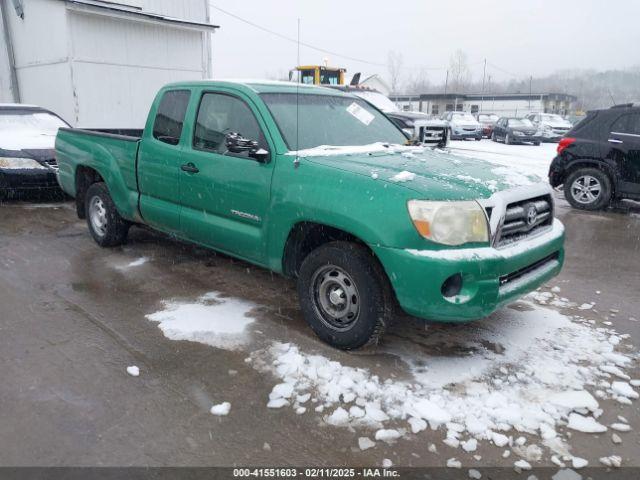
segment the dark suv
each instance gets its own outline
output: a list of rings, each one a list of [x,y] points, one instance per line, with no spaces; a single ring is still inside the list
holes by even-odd
[[[608,109],[589,112],[584,120],[573,127],[560,142],[557,148],[558,154],[550,165],[549,179],[553,188],[563,185],[566,199],[573,207],[588,210],[596,210],[608,206],[612,200],[625,198],[640,199],[640,104],[626,104],[612,107]]]

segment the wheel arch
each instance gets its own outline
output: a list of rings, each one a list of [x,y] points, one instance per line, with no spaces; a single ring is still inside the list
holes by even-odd
[[[85,196],[88,189],[94,183],[104,182],[104,179],[100,173],[94,168],[82,165],[80,165],[76,168],[75,177],[75,188],[76,194],[75,196],[76,210],[78,217],[82,219],[86,218],[85,203]]]
[[[617,182],[618,180],[615,169],[607,163],[593,159],[579,158],[572,161],[566,165],[562,174],[561,179],[557,180],[558,184],[559,185],[563,184],[568,176],[576,170],[582,168],[595,168],[600,170],[609,177],[611,183],[612,197],[617,192]]]
[[[308,254],[322,245],[334,241],[346,241],[358,244],[368,249],[379,264],[380,262],[374,253],[365,242],[355,235],[345,230],[321,223],[307,221],[303,221],[295,224],[290,230],[285,245],[282,257],[282,271],[285,276],[290,277],[297,277],[301,265]]]

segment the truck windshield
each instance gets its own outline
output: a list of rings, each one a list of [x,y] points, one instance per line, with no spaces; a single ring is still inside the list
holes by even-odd
[[[403,133],[384,115],[361,99],[345,96],[285,93],[265,93],[260,96],[268,107],[287,145],[290,150],[303,150],[323,145],[340,146],[351,146],[366,145],[378,142],[397,144],[404,144],[407,140]]]

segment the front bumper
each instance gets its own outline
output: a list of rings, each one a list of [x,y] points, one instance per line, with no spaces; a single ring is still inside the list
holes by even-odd
[[[564,260],[564,228],[559,220],[554,220],[553,225],[543,233],[504,248],[486,247],[467,249],[422,250],[417,251],[371,246],[385,268],[400,305],[409,314],[434,321],[449,322],[468,322],[488,316],[497,309],[532,291],[559,273]],[[442,292],[444,281],[459,273],[463,280],[461,292],[453,297],[445,297]]]
[[[0,190],[18,190],[23,191],[46,190],[60,190],[55,171],[47,169],[0,169]]]
[[[469,131],[452,129],[452,133],[451,138],[453,139],[478,138],[482,138],[482,130]]]
[[[514,142],[527,143],[532,143],[541,142],[544,140],[541,136],[533,135],[524,135],[520,136],[514,135],[512,137]]]

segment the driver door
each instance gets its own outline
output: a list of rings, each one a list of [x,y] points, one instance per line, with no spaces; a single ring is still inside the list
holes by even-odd
[[[232,253],[243,258],[260,262],[264,251],[263,226],[270,201],[270,191],[273,163],[268,156],[259,160],[251,157],[248,152],[232,153],[227,150],[226,136],[231,133],[239,134],[248,139],[256,140],[261,149],[273,151],[267,142],[257,116],[247,102],[238,96],[220,92],[203,92],[191,136],[191,145],[185,148],[182,155],[181,188],[182,207],[181,216],[181,226],[186,237],[201,244]]]

